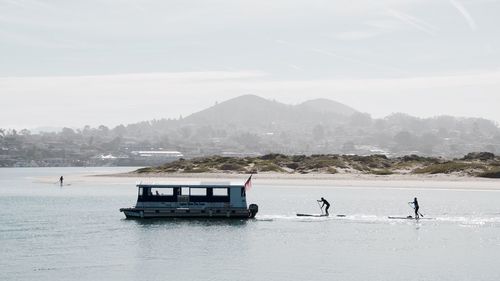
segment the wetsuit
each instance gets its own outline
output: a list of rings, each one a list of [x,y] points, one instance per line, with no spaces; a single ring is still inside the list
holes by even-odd
[[[417,200],[416,197],[412,203],[414,206],[415,214],[415,218],[418,219],[419,217],[419,205]]]
[[[325,211],[326,214],[328,217],[329,213],[328,211],[330,207],[330,203],[328,201],[323,198],[319,201],[323,203],[323,206],[322,207],[326,206]]]

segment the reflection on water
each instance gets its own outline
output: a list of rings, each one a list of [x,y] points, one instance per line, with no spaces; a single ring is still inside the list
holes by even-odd
[[[188,227],[192,226],[215,227],[246,227],[248,220],[244,219],[231,219],[215,218],[211,219],[205,218],[151,218],[145,219],[131,218],[125,219],[122,220],[128,221],[132,221],[138,225],[142,227],[156,226],[175,227]]]

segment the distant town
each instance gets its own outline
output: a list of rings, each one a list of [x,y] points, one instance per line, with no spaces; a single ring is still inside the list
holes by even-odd
[[[88,126],[80,129],[64,128],[56,132],[43,132],[33,133],[28,130],[0,129],[0,167],[100,166],[151,166],[183,159],[215,155],[233,157],[255,157],[273,153],[292,155],[332,154],[381,155],[392,157],[415,155],[449,158],[462,157],[468,153],[480,151],[500,154],[500,128],[494,121],[478,118],[440,116],[424,119],[398,113],[378,119],[337,102],[325,99],[308,101],[298,105],[288,105],[251,95],[246,95],[223,102],[184,118],[153,120],[109,128],[103,125],[96,128]]]

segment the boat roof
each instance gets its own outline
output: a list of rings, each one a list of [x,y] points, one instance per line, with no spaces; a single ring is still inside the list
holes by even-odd
[[[244,181],[230,182],[221,182],[223,181],[215,182],[205,182],[197,181],[199,182],[193,181],[189,182],[175,181],[170,182],[141,182],[136,184],[137,187],[145,187],[164,188],[179,187],[202,188],[221,187],[230,188],[234,187],[235,188],[244,186]]]

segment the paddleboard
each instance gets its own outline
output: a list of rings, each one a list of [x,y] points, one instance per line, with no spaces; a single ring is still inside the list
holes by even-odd
[[[426,218],[420,217],[422,218],[417,219],[411,216],[405,217],[400,217],[390,216],[387,218],[392,219],[408,220],[418,220],[426,219],[428,220],[433,218]]]
[[[297,214],[297,216],[312,217],[325,217],[328,215],[320,214]]]
[[[327,215],[325,214],[297,214],[297,216],[308,217],[327,217]],[[344,217],[347,215],[336,215],[336,217]]]

